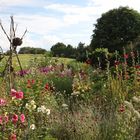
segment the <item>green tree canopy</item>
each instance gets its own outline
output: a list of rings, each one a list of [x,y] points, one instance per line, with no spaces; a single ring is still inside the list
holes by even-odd
[[[42,54],[46,53],[46,50],[41,48],[27,47],[24,47],[20,48],[20,49],[18,53],[21,54]]]
[[[116,50],[121,51],[123,50],[123,46],[124,47],[131,41],[133,42],[140,34],[140,14],[136,11],[127,7],[119,7],[118,9],[114,9],[102,14],[101,18],[98,19],[96,25],[95,23],[95,28],[93,31],[93,33],[91,43],[90,45],[93,50],[94,50],[97,48],[108,48],[109,51],[112,52]]]

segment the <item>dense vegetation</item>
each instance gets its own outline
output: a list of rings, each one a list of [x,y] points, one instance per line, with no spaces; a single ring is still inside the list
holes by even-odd
[[[121,8],[111,10],[103,14],[102,15],[97,21],[96,25],[95,23],[95,28],[93,31],[92,40],[90,45],[94,51],[97,48],[108,48],[109,52],[113,52],[116,50],[123,52],[123,47],[125,47],[131,42],[135,41],[140,34],[140,13],[139,13],[136,11],[127,7],[119,7]]]
[[[20,49],[18,53],[21,54],[42,54],[46,53],[46,50],[41,48],[27,47],[24,47],[20,48]]]
[[[79,43],[75,49],[70,45],[66,45],[62,43],[58,43],[51,47],[51,52],[54,57],[50,57],[50,54],[46,53],[42,55],[37,55],[37,50],[33,51],[36,55],[19,54],[19,57],[14,51],[9,62],[12,63],[12,67],[5,69],[8,56],[5,56],[0,63],[0,73],[4,69],[8,73],[4,75],[0,74],[0,139],[3,140],[9,139],[10,140],[139,140],[140,138],[140,62],[139,51],[135,51],[135,42],[128,44],[128,48],[123,48],[121,54],[117,50],[113,53],[110,47],[96,48],[89,46],[87,46],[83,43]],[[127,12],[128,8],[121,8],[112,10],[113,14],[123,9],[127,13],[135,12],[130,10]],[[32,48],[20,48],[25,53],[32,52]],[[73,59],[59,58],[64,57],[77,58]],[[118,50],[123,47],[116,41],[119,45]],[[19,64],[19,59],[22,66],[22,70]],[[107,16],[110,11],[102,16]],[[115,45],[114,40],[109,40],[114,42],[113,50]],[[131,37],[133,39],[138,35]],[[92,41],[97,37],[93,37]],[[131,40],[125,40],[126,42]]]

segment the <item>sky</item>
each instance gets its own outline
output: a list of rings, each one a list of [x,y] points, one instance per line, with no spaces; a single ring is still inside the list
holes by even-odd
[[[43,48],[49,51],[51,47],[58,42],[62,42],[67,45],[70,44],[75,48],[79,42],[86,43],[84,44],[89,45],[91,41],[91,35],[93,34],[94,24],[96,24],[96,20],[101,17],[102,14],[114,8],[118,8],[120,6],[127,6],[136,10],[140,13],[140,5],[139,7],[140,1],[138,0],[0,0],[0,19],[3,26],[9,35],[10,15],[14,17],[15,24],[17,25],[16,36],[21,37],[26,29],[28,30],[23,40],[23,45],[17,48],[28,46]],[[0,28],[0,45],[3,49],[4,52],[9,49],[9,43],[5,35]]]

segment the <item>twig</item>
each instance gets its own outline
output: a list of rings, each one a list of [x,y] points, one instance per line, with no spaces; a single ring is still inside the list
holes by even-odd
[[[11,41],[4,28],[3,27],[1,22],[0,21],[0,25],[4,33],[10,42],[11,42]]]
[[[21,41],[25,35],[27,31],[27,28],[21,38]]]

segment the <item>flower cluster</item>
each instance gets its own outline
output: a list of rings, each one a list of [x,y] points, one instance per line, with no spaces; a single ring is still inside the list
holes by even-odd
[[[11,93],[10,93],[13,98],[19,99],[23,99],[24,95],[25,94],[21,91],[16,91],[15,89],[11,89]]]
[[[7,123],[11,120],[12,123],[15,124],[17,123],[20,118],[21,123],[24,123],[25,121],[25,115],[24,114],[20,114],[20,116],[16,115],[18,114],[9,115],[5,114],[6,115],[0,115],[0,124],[3,125],[1,124],[6,124]]]
[[[5,106],[6,104],[6,100],[2,98],[0,98],[0,106]]]
[[[45,114],[50,115],[50,109],[47,109],[43,104],[42,106],[37,108],[37,112],[47,113]]]
[[[25,107],[30,111],[37,109],[36,108],[36,104],[34,100],[33,99],[30,103],[26,103]]]

